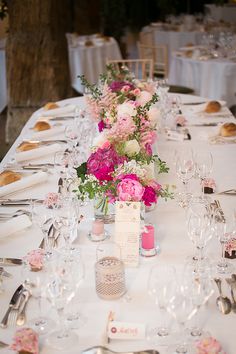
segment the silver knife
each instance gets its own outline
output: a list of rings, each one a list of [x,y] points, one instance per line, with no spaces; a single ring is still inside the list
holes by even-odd
[[[16,265],[22,265],[23,262],[22,259],[18,258],[0,258],[0,264],[3,265],[7,266]]]
[[[15,206],[30,205],[32,201],[36,200],[38,200],[33,198],[31,199],[4,199],[0,200],[0,205],[3,206]],[[43,200],[42,201],[43,203]]]
[[[203,127],[213,127],[218,125],[219,124],[221,123],[200,123],[198,124],[188,124],[188,126]]]
[[[203,102],[188,102],[182,104],[184,105],[197,105],[207,103],[206,101],[201,101]]]
[[[21,284],[15,291],[11,299],[7,310],[0,324],[0,325],[2,328],[6,328],[7,326],[8,318],[11,311],[14,306],[16,306],[21,295],[21,293],[23,289],[23,285]]]

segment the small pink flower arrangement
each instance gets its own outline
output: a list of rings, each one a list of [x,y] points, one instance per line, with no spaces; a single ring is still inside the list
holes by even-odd
[[[175,120],[176,125],[183,126],[185,126],[187,122],[187,119],[182,115],[178,115]]]
[[[33,250],[28,253],[25,258],[26,262],[28,262],[29,265],[33,271],[38,271],[42,269],[43,267],[43,262],[45,254],[45,251],[42,249],[35,249],[37,250]]]
[[[60,195],[59,193],[49,192],[46,196],[43,203],[46,207],[51,209],[58,205],[60,201]]]
[[[39,354],[39,349],[38,334],[35,332],[30,328],[22,328],[17,330],[13,338],[13,342],[9,348],[21,354]]]
[[[206,337],[196,343],[196,346],[197,354],[226,354],[223,350],[220,343],[214,338],[212,337]]]

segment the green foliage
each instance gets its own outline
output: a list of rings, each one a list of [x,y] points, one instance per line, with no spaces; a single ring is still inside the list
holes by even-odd
[[[90,84],[87,79],[86,79],[84,75],[78,75],[78,78],[80,78],[82,85],[88,90],[86,91],[94,97],[92,98],[99,99],[101,97],[102,93],[99,89],[96,84]]]
[[[83,183],[86,177],[87,171],[87,163],[85,162],[83,163],[78,167],[76,168],[77,174],[77,175],[82,181]]]

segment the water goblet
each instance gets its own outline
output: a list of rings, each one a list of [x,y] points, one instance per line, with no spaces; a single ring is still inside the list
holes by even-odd
[[[213,166],[213,158],[211,152],[207,151],[201,151],[201,150],[194,154],[195,167],[197,176],[200,178],[202,191],[201,199],[204,199],[204,189],[203,182],[205,178],[209,177],[210,173],[211,174]]]

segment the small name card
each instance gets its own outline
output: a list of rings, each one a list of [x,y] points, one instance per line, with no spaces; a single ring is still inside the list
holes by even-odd
[[[138,266],[139,260],[139,249],[140,227],[140,202],[121,202],[119,200],[116,204],[115,230],[115,242],[120,246],[121,250],[121,257],[125,265],[134,267]]]
[[[108,328],[108,332],[107,334],[109,339],[123,339],[125,340],[130,339],[128,340],[133,339],[137,340],[138,339],[145,339],[145,324],[139,323],[131,323],[125,322],[111,321],[109,324]]]
[[[166,134],[167,134],[167,138],[168,140],[179,141],[183,141],[184,139],[184,134],[169,130],[168,130]]]

